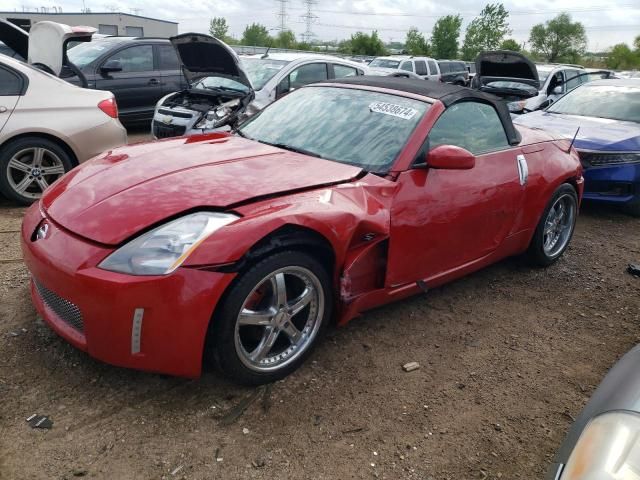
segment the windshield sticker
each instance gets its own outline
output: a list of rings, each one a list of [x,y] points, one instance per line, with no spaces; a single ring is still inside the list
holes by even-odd
[[[408,107],[403,107],[399,105],[389,103],[381,102],[374,102],[369,105],[370,111],[376,113],[380,113],[393,116],[407,120],[411,119],[418,113],[415,109]]]

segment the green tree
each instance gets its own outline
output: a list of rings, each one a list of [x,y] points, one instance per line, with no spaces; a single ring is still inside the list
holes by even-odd
[[[500,46],[501,51],[502,50],[507,50],[511,51],[520,52],[521,51],[521,47],[519,43],[515,40],[513,39],[506,39],[504,40],[503,40]]]
[[[640,54],[640,35],[638,35],[634,40],[634,47],[636,51],[636,53]]]
[[[543,57],[547,62],[578,62],[580,58],[586,51],[587,39],[584,27],[580,22],[572,22],[569,14],[562,13],[543,24],[538,24],[532,27],[529,40],[533,54]]]
[[[432,50],[436,58],[443,59],[452,59],[457,57],[458,51],[458,40],[462,23],[462,17],[459,15],[449,15],[441,17],[437,20],[433,29],[431,40]]]
[[[262,25],[257,23],[253,23],[245,28],[241,41],[242,45],[253,46],[271,46],[272,42],[272,38],[270,36],[266,27]]]
[[[481,51],[498,49],[503,39],[503,38],[511,33],[508,23],[509,14],[502,3],[486,4],[479,16],[478,16],[471,22],[467,28],[464,42],[462,48],[462,55],[465,60],[473,60]]]
[[[339,50],[342,53],[346,53],[358,55],[364,55],[377,56],[386,54],[386,50],[382,41],[379,37],[376,30],[370,36],[362,32],[357,32],[351,36],[349,40],[346,40],[340,43]]]
[[[297,45],[295,34],[289,30],[286,30],[279,32],[275,39],[275,46],[279,48],[288,49],[295,49]]]
[[[640,58],[636,52],[632,51],[628,45],[622,43],[613,46],[606,60],[606,65],[608,68],[622,70],[631,69],[640,65]]]
[[[229,28],[225,18],[219,17],[213,17],[210,21],[209,33],[214,37],[224,41],[227,37],[228,32]]]
[[[411,27],[406,36],[405,45],[405,49],[408,54],[416,56],[423,55],[430,55],[430,47],[424,36],[419,32],[417,28]]]

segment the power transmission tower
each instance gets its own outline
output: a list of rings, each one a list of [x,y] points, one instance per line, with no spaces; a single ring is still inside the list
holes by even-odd
[[[315,36],[312,30],[312,26],[315,21],[318,17],[313,13],[313,7],[317,4],[317,0],[303,0],[303,2],[306,7],[306,13],[301,17],[305,20],[306,26],[306,32],[302,35],[304,43],[310,43]]]
[[[289,0],[275,0],[279,5],[278,10],[276,14],[278,18],[278,25],[279,23],[278,29],[283,32],[288,30],[287,25],[287,17],[288,19],[287,10],[287,5]]]

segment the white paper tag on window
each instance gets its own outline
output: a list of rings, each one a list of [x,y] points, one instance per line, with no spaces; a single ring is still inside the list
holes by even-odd
[[[398,105],[390,103],[380,102],[372,102],[369,106],[371,112],[380,113],[393,116],[407,120],[409,120],[415,116],[418,112],[414,109],[409,107],[405,107]]]

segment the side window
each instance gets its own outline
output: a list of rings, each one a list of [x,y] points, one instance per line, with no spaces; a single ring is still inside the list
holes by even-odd
[[[566,91],[569,91],[577,87],[581,84],[581,77],[578,76],[581,72],[577,70],[565,70],[566,82]]]
[[[428,60],[428,63],[430,74],[434,75],[439,73],[436,65],[436,62],[432,60]]]
[[[160,45],[157,47],[158,57],[158,66],[159,70],[180,70],[180,66],[176,51],[172,46],[168,45]]]
[[[448,63],[444,62],[440,63],[439,64],[441,74],[448,74],[450,71],[450,66]]]
[[[333,66],[335,78],[340,78],[356,76],[358,75],[358,69],[351,67],[342,65],[334,64]]]
[[[427,65],[425,61],[423,60],[417,60],[413,63],[415,63],[416,74],[419,75],[428,75],[429,73],[427,69]]]
[[[107,61],[117,61],[121,63],[123,73],[154,71],[153,56],[153,47],[150,45],[140,45],[138,46],[129,47],[112,55]]]
[[[455,104],[448,108],[438,119],[428,136],[429,150],[441,145],[452,145],[464,148],[475,155],[503,149],[509,147],[508,140],[501,121],[495,109],[490,105],[472,101],[468,101]],[[459,127],[464,124],[464,128]]]
[[[405,61],[401,63],[400,68],[402,70],[413,72],[414,71],[413,64],[411,61]]]
[[[16,96],[22,94],[23,81],[21,77],[15,73],[0,67],[0,96]]]
[[[289,76],[290,88],[299,88],[305,85],[328,79],[327,70],[327,65],[324,63],[314,63],[310,64],[304,65],[293,71]]]

